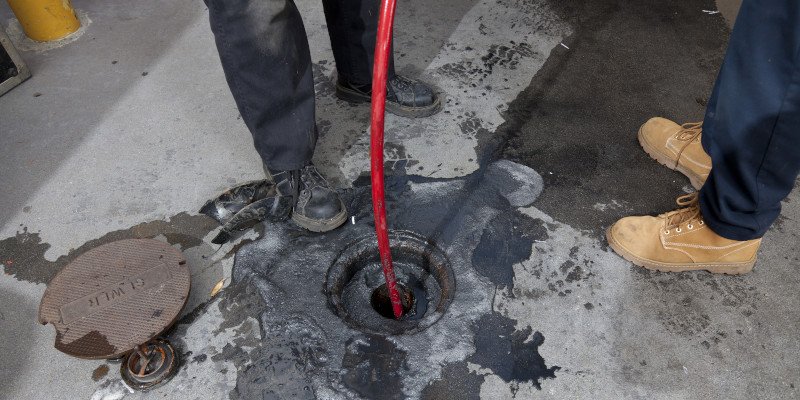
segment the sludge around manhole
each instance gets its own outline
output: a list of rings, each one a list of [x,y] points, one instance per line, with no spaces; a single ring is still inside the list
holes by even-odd
[[[329,269],[326,281],[326,291],[329,305],[335,314],[354,327],[365,332],[392,335],[421,331],[435,323],[443,315],[453,298],[455,289],[455,278],[446,255],[430,240],[409,231],[389,231],[389,239],[395,273],[398,284],[403,286],[416,303],[409,305],[408,315],[400,319],[387,318],[379,313],[373,305],[373,296],[380,297],[380,287],[385,284],[376,237],[372,235],[358,239],[342,250]]]

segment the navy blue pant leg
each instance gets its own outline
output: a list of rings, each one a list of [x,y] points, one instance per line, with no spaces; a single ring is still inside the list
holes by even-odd
[[[266,166],[273,170],[292,170],[301,168],[311,161],[317,139],[315,116],[314,82],[308,40],[299,11],[292,0],[204,0],[209,9],[209,17],[225,76],[243,120],[252,134],[255,147]],[[380,0],[324,0],[323,4],[338,74],[353,83],[366,84],[371,82]],[[394,72],[390,57],[390,74]]]
[[[748,240],[762,237],[779,215],[782,201],[794,187],[800,168],[800,3],[796,0],[774,0],[767,2],[744,0],[739,12],[724,60],[708,105],[703,125],[702,146],[712,159],[712,170],[699,195],[699,203],[706,223],[716,234],[734,240]]]
[[[266,165],[272,170],[292,170],[301,168],[311,161],[317,138],[314,109],[315,105],[311,58],[306,34],[299,11],[292,0],[205,0],[209,10],[210,23],[215,39],[226,79],[244,121],[252,134],[255,148]]]
[[[358,85],[371,85],[380,8],[381,0],[322,0],[323,6],[339,79]],[[388,78],[394,77],[395,72],[393,54],[390,50],[388,69]]]

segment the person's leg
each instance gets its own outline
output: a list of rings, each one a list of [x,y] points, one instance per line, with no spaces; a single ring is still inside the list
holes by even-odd
[[[306,35],[300,15],[294,3],[289,0],[205,0],[209,10],[210,22],[226,78],[243,120],[253,135],[255,147],[266,166],[275,170],[295,170],[305,166],[311,161],[317,138],[315,119],[314,88],[309,48]]]
[[[210,20],[226,79],[245,123],[253,135],[255,147],[262,159],[268,178],[274,182],[278,196],[290,196],[293,200],[291,217],[298,225],[313,231],[327,231],[338,227],[346,220],[347,210],[339,196],[328,184],[311,163],[317,139],[315,120],[314,88],[309,47],[301,16],[292,0],[205,0],[209,10]]]
[[[712,272],[733,274],[750,272],[756,259],[761,238],[780,213],[780,202],[792,189],[800,171],[800,129],[800,28],[800,6],[793,0],[773,1],[768,6],[745,0],[740,10],[724,62],[713,91],[702,127],[701,141],[712,162],[711,171],[699,193],[680,198],[679,205],[687,207],[655,217],[627,217],[618,221],[607,230],[607,240],[612,249],[637,265],[663,271],[707,270]]]
[[[337,70],[336,94],[340,99],[353,103],[368,103],[371,99],[371,87],[381,0],[322,0]],[[437,112],[441,106],[439,98],[428,85],[395,74],[393,53],[390,49],[388,68],[387,85],[386,110],[400,116],[419,117],[429,116]]]
[[[708,105],[703,127],[702,146],[711,157],[713,168],[699,195],[699,203],[706,222],[714,232],[729,239],[748,240],[762,237],[779,215],[782,201],[793,188],[800,169],[800,4],[795,0],[776,0],[767,4],[746,0],[742,4],[729,44],[728,49]]]
[[[346,0],[322,0],[323,6],[339,79],[358,85],[371,85],[377,35],[380,0],[362,0],[358,1]],[[393,52],[390,52],[389,59],[388,78],[395,76]]]

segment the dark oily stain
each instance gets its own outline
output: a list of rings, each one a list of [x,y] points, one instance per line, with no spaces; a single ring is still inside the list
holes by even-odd
[[[67,354],[74,355],[79,354],[83,357],[91,358],[92,357],[101,357],[116,353],[117,349],[107,341],[106,336],[97,331],[92,331],[87,334],[69,343],[64,343],[62,334],[57,332],[55,344],[55,348]]]
[[[266,307],[260,296],[254,294],[248,280],[235,281],[227,288],[219,293],[214,299],[202,304],[180,319],[163,334],[182,356],[183,359],[190,359],[194,362],[203,362],[207,360],[209,355],[201,354],[192,357],[192,351],[184,351],[187,347],[183,339],[187,333],[188,328],[202,315],[208,311],[208,307],[218,307],[224,320],[210,334],[217,335],[228,329],[240,326],[249,317],[257,317]],[[220,353],[211,355],[211,361],[231,361],[237,368],[245,365],[251,361],[251,355],[241,350],[241,346],[257,347],[262,343],[255,335],[249,332],[243,337],[237,337],[234,342],[224,347]]]
[[[537,389],[541,389],[540,379],[551,378],[555,378],[555,372],[561,368],[557,366],[547,367],[544,360],[538,352],[538,348],[544,343],[544,336],[538,331],[531,336],[532,329],[529,326],[522,331],[515,331],[511,337],[511,349],[515,365],[512,371],[511,379],[518,381],[531,381]]]
[[[109,371],[109,369],[108,365],[104,364],[95,369],[92,374],[92,379],[96,382],[100,381],[103,377],[105,377]]]
[[[267,307],[263,300],[253,288],[249,280],[233,281],[218,302],[217,306],[224,318],[223,322],[212,332],[217,335],[225,330],[233,328],[240,325],[242,321],[249,317],[256,317]]]
[[[485,379],[474,372],[468,370],[466,361],[456,363],[448,364],[442,369],[441,378],[431,381],[429,385],[422,391],[421,398],[427,400],[476,400],[480,398],[480,389]]]
[[[2,263],[5,273],[13,276],[17,279],[35,283],[48,283],[67,262],[59,262],[61,258],[54,263],[44,260],[44,254],[50,246],[49,244],[41,243],[38,233],[29,233],[26,226],[21,232],[17,232],[15,237],[10,238],[0,241],[0,251],[2,255]]]
[[[250,354],[250,361],[240,366],[237,391],[239,398],[258,398],[269,389],[276,389],[292,378],[295,386],[285,396],[303,394],[298,385],[313,375],[314,389],[350,398],[418,397],[441,366],[419,365],[427,357],[417,352],[437,351],[436,344],[427,343],[425,333],[384,337],[358,332],[344,321],[333,317],[333,307],[326,293],[315,288],[315,281],[326,287],[322,279],[345,249],[363,238],[374,238],[375,230],[371,204],[369,179],[365,176],[356,181],[353,188],[339,192],[355,222],[323,234],[310,234],[285,223],[272,223],[265,226],[265,238],[242,248],[237,254],[232,274],[234,283],[251,280],[263,300],[262,308],[249,311],[249,315],[259,316],[264,337],[260,352]],[[505,282],[512,282],[511,264],[530,252],[533,241],[546,238],[545,224],[522,214],[517,208],[532,203],[541,190],[541,177],[526,167],[508,162],[499,161],[482,165],[479,170],[463,178],[447,179],[386,175],[385,182],[388,219],[392,230],[407,230],[424,237],[446,253],[450,260],[456,259],[466,280],[460,282],[456,277],[455,292],[470,298],[486,298],[477,294],[471,280],[480,279],[480,287],[492,287],[472,269],[472,256],[484,231],[488,230],[487,237],[497,236],[498,240],[483,242],[484,258],[507,253],[507,242],[528,249],[506,256],[502,264],[486,265],[486,269],[504,269]],[[467,349],[473,349],[472,333],[486,328],[466,321],[447,321],[447,310],[443,319],[424,329]],[[302,325],[311,335],[304,339],[299,323],[290,324],[296,328],[281,328],[287,321],[301,316]],[[370,289],[363,305],[377,320],[397,322],[380,316],[369,304]],[[502,355],[488,348],[486,358],[509,357],[510,350]],[[478,387],[483,378],[476,375],[470,384]],[[293,343],[321,343],[297,348]],[[457,384],[463,380],[457,377],[455,382],[443,382],[438,385]],[[427,297],[431,299],[431,286],[426,284]],[[426,315],[436,307],[430,303]],[[534,379],[521,374],[519,379]],[[327,358],[327,362],[315,362],[321,358]],[[514,324],[508,323],[509,335]],[[270,363],[281,363],[273,369]],[[415,373],[424,368],[425,374]]]
[[[514,331],[514,321],[494,312],[481,317],[474,325],[476,352],[468,360],[490,370],[507,382],[513,382],[512,393],[516,394],[520,382],[529,382],[541,391],[541,379],[555,378],[555,371],[560,370],[558,366],[548,367],[537,350],[544,342],[544,336],[538,331],[533,333],[531,328],[527,327],[521,331]]]
[[[406,363],[406,352],[399,349],[390,341],[383,337],[374,335],[367,335],[362,337],[352,338],[345,344],[346,352],[342,362],[342,382],[350,389],[367,399],[401,399],[405,398],[402,391],[402,374],[408,371],[408,367]]]
[[[179,245],[182,250],[198,246],[203,243],[202,238],[217,226],[214,220],[205,216],[193,216],[186,213],[180,213],[165,221],[155,221],[140,224],[125,230],[111,232],[98,239],[91,240],[79,247],[51,262],[45,259],[44,255],[49,248],[51,244],[43,243],[38,233],[30,233],[26,226],[14,236],[0,241],[0,252],[5,273],[13,276],[17,279],[34,283],[49,283],[61,269],[78,256],[95,247],[118,240],[132,238],[150,238],[160,235],[164,235],[170,244]]]
[[[269,327],[262,333],[264,336],[260,345],[253,351],[247,364],[239,367],[235,392],[230,395],[232,399],[312,399],[316,397],[313,387],[312,378],[326,362],[327,344],[325,338],[317,335],[312,323],[308,320],[298,316],[290,316],[280,323]]]
[[[202,363],[206,361],[208,357],[206,354],[201,354],[197,356],[196,355],[193,359],[192,357],[192,363]]]
[[[517,212],[500,214],[490,222],[483,232],[480,241],[473,254],[472,259],[473,266],[482,274],[490,279],[493,283],[513,289],[513,265],[530,258],[533,241],[543,241],[548,238],[547,230],[542,221]]]
[[[285,358],[280,355],[271,354],[259,357],[238,374],[236,390],[230,394],[230,398],[234,400],[239,399],[243,400],[256,399],[272,400],[293,399],[311,400],[316,398],[311,381],[303,370],[303,366],[296,361],[287,353]]]
[[[232,400],[267,399],[316,399],[311,379],[326,362],[327,339],[316,334],[312,322],[299,316],[281,315],[280,320],[258,328],[260,332],[237,330],[233,343],[227,343],[218,354],[201,354],[192,358],[193,362],[201,363],[209,359],[215,362],[231,362],[238,371],[235,389],[228,394]],[[212,301],[205,303],[180,320],[166,336],[176,348],[187,349],[183,339],[190,325],[210,307],[218,307],[224,320],[210,334],[215,335],[225,330],[238,327],[249,317],[257,318],[272,307],[259,296],[252,279],[237,279]],[[250,325],[246,323],[241,329],[249,329]],[[245,346],[253,349],[248,352],[244,350]],[[184,352],[185,359],[191,352]],[[260,338],[255,334],[260,333]]]
[[[233,345],[232,343],[227,343],[220,352],[216,354],[211,357],[212,361],[218,362],[221,361],[232,361],[236,364],[238,360],[246,360],[248,357],[248,355],[241,347]]]

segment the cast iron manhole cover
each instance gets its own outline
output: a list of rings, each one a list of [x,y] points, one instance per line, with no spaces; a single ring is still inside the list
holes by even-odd
[[[55,348],[74,357],[94,359],[117,357],[152,339],[173,323],[186,303],[190,288],[190,272],[183,256],[179,251],[166,243],[152,239],[124,239],[94,248],[81,255],[65,267],[48,286],[43,296],[39,310],[39,322],[43,324],[52,323],[56,330]]]

